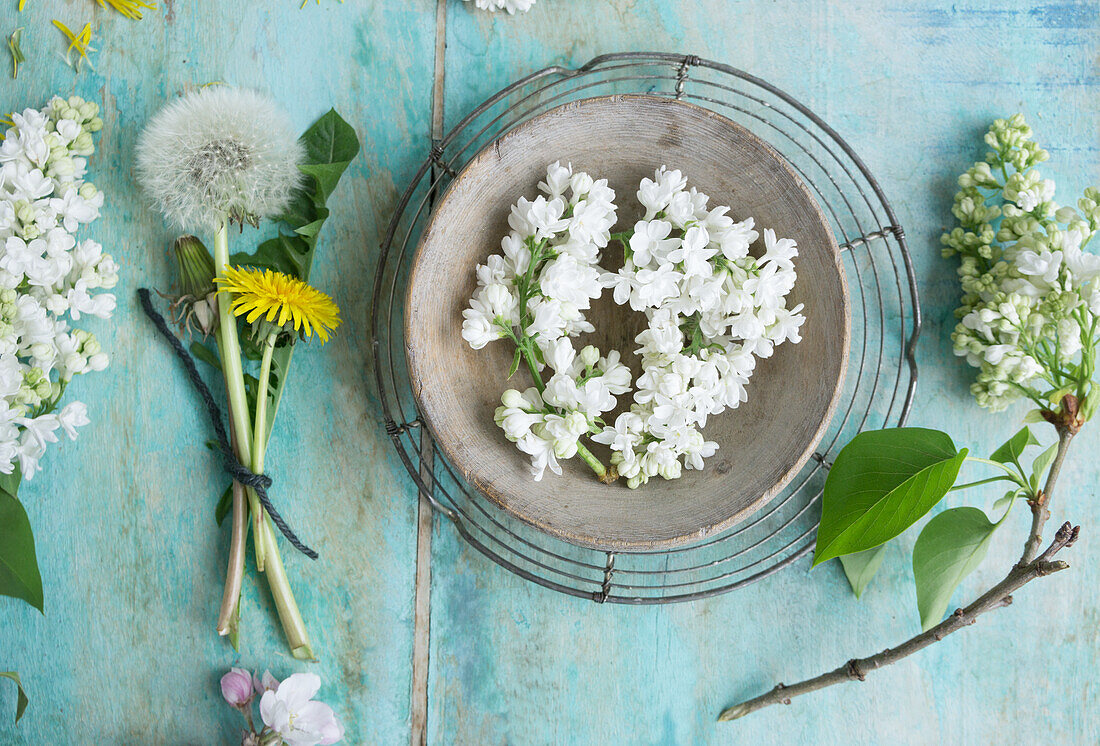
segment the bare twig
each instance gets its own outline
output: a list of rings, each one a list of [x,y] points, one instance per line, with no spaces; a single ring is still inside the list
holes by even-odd
[[[888,648],[870,657],[850,660],[838,669],[789,686],[780,683],[769,692],[726,709],[718,718],[722,721],[735,720],[765,707],[777,704],[791,704],[791,698],[830,686],[851,681],[863,681],[868,673],[896,662],[937,642],[950,634],[975,623],[982,613],[1012,604],[1012,593],[1032,580],[1066,569],[1068,563],[1054,558],[1059,551],[1072,545],[1079,535],[1080,527],[1064,522],[1047,549],[1037,556],[1043,527],[1049,515],[1049,503],[1071,440],[1081,425],[1077,417],[1077,403],[1074,399],[1063,407],[1064,417],[1053,423],[1059,431],[1059,445],[1044,487],[1031,503],[1033,519],[1021,559],[1002,580],[965,608],[958,608],[941,623],[893,648]]]

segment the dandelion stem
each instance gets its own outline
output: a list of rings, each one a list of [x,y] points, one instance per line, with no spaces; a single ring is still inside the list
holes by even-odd
[[[223,636],[228,635],[235,650],[239,648],[239,639],[240,597],[244,574],[248,527],[248,518],[244,486],[234,480],[231,486],[232,494],[232,529],[226,578],[222,601],[217,624],[217,632]],[[230,436],[235,452],[237,448],[237,439],[235,429],[230,425]],[[220,345],[220,335],[218,339]]]
[[[277,331],[268,335],[264,342],[258,386],[256,396],[256,408],[253,439],[252,471],[257,474],[263,473],[268,428],[266,427],[270,377],[273,353],[278,333]]]
[[[232,425],[237,435],[237,456],[242,464],[252,464],[252,433],[241,359],[241,351],[235,319],[230,311],[231,297],[227,291],[220,289],[217,296],[219,318],[218,337],[222,367],[227,389]],[[254,491],[248,488],[247,493],[253,520],[254,545],[257,568],[262,573],[265,569],[265,547],[260,529],[262,522],[262,508]],[[223,219],[215,236],[214,245],[215,274],[223,275],[229,264],[228,225]]]
[[[270,589],[285,633],[293,654],[296,658],[308,660],[314,657],[302,617],[297,605],[284,568],[269,518],[261,507],[257,514],[257,543],[262,541],[265,546],[266,573]],[[256,398],[255,418],[253,428],[252,471],[257,474],[263,473],[268,432],[267,423],[267,408],[273,352],[278,335],[276,330],[264,340]]]
[[[314,656],[305,626],[289,583],[282,560],[275,543],[275,538],[269,521],[261,521],[261,533],[259,540],[265,542],[270,552],[267,557],[267,566],[266,573],[269,585],[283,629],[293,656],[300,660],[313,660]]]

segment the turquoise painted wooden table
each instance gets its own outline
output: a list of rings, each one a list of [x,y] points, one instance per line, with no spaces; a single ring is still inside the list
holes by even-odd
[[[228,666],[269,667],[279,676],[308,667],[285,655],[265,591],[247,583],[240,655],[213,633],[227,544],[211,515],[223,478],[203,444],[207,426],[182,375],[136,309],[135,288],[168,285],[170,234],[135,191],[131,155],[138,130],[159,105],[189,85],[218,80],[270,90],[302,128],[333,104],[358,128],[365,149],[337,193],[313,278],[339,301],[348,320],[333,344],[301,354],[268,462],[288,517],[323,554],[319,563],[292,557],[289,568],[320,657],[322,696],[345,718],[349,743],[398,744],[410,739],[417,500],[383,429],[370,375],[368,297],[382,229],[429,143],[436,23],[435,0],[352,0],[298,9],[295,0],[166,2],[141,21],[129,21],[86,0],[31,0],[20,16],[14,0],[2,0],[0,33],[24,25],[28,64],[0,89],[0,110],[43,105],[52,93],[75,93],[101,102],[106,124],[91,174],[108,195],[104,216],[90,230],[124,265],[117,314],[96,328],[113,359],[107,372],[75,384],[95,422],[78,440],[52,451],[44,471],[21,492],[36,530],[46,595],[46,614],[0,599],[0,669],[18,668],[33,701],[22,723],[12,725],[13,688],[0,686],[0,743],[233,743],[238,723],[218,695],[217,679]],[[962,743],[1097,743],[1098,581],[1097,431],[1079,441],[1055,519],[1071,518],[1085,526],[1068,572],[1025,588],[1010,608],[859,685],[837,687],[729,725],[714,723],[721,707],[782,681],[805,677],[907,637],[917,629],[907,537],[889,550],[882,571],[860,603],[852,597],[835,562],[810,574],[808,560],[747,589],[703,602],[656,608],[607,608],[534,587],[491,564],[437,520],[433,535],[426,741],[433,744]],[[651,49],[698,54],[751,71],[802,99],[848,139],[881,181],[910,237],[927,321],[919,353],[922,377],[911,422],[951,429],[959,444],[986,451],[1017,427],[1016,417],[982,415],[966,393],[970,373],[949,352],[957,282],[937,250],[958,171],[980,154],[979,136],[993,117],[1023,110],[1053,157],[1047,170],[1071,193],[1100,180],[1099,9],[1093,0],[1049,4],[858,0],[846,3],[703,0],[543,0],[524,17],[490,16],[454,0],[447,7],[445,71],[448,124],[516,77],[551,64],[575,65],[603,52]],[[56,58],[64,46],[53,17],[77,29],[90,20],[96,35],[95,69],[75,75]],[[994,580],[1017,554],[1018,538],[1000,532],[983,567],[962,585],[960,599]]]

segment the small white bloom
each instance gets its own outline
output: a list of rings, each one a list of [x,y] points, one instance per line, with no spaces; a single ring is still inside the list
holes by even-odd
[[[328,705],[313,700],[321,685],[320,677],[312,673],[296,673],[281,682],[275,690],[264,691],[260,701],[260,712],[263,722],[282,738],[286,746],[313,746],[336,743],[343,738],[344,728]]]

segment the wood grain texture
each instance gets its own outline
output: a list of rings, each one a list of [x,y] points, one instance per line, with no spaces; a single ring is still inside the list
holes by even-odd
[[[228,665],[269,666],[279,675],[309,668],[324,677],[322,694],[348,722],[348,744],[397,744],[409,741],[416,495],[380,426],[366,347],[368,296],[381,228],[428,146],[435,0],[350,0],[299,9],[297,0],[170,2],[138,23],[98,9],[91,0],[29,0],[22,16],[2,0],[0,34],[22,24],[28,60],[17,81],[0,83],[0,110],[43,103],[54,92],[75,92],[105,103],[107,125],[91,173],[108,195],[104,217],[88,230],[125,264],[116,318],[95,328],[114,360],[106,373],[73,384],[95,420],[82,439],[51,452],[44,473],[20,491],[37,532],[46,592],[46,614],[0,599],[0,670],[19,669],[32,701],[20,725],[11,725],[15,692],[0,686],[0,744],[229,744],[238,724],[217,693],[217,678]],[[1100,526],[1100,463],[1083,456],[1070,463],[1052,524],[1070,518],[1085,525],[1069,570],[1023,591],[1012,606],[867,682],[821,692],[728,725],[713,722],[722,707],[781,681],[809,676],[908,637],[918,629],[908,554],[915,532],[889,549],[880,574],[857,603],[835,562],[808,573],[808,560],[755,586],[700,603],[660,608],[601,607],[531,586],[487,561],[438,521],[434,537],[429,744],[1094,743],[1100,740],[1095,669],[1100,658],[1100,547],[1091,536]],[[909,0],[682,0],[541,0],[528,15],[491,17],[455,0],[448,6],[447,126],[506,83],[550,64],[579,64],[601,52],[654,49],[699,54],[750,70],[802,99],[847,138],[882,183],[909,235],[927,319],[913,423],[950,429],[959,445],[987,451],[1018,428],[1015,417],[981,415],[965,391],[973,373],[951,355],[949,337],[958,290],[953,264],[938,258],[938,235],[949,215],[955,175],[984,151],[979,139],[990,118],[1023,110],[1053,157],[1043,170],[1071,194],[1100,179],[1100,11],[1092,0],[1047,3]],[[317,564],[289,557],[288,567],[323,660],[312,668],[286,658],[265,592],[246,582],[243,654],[236,657],[214,633],[227,530],[213,527],[213,503],[225,483],[202,444],[206,426],[185,380],[140,317],[132,294],[141,285],[165,286],[169,234],[134,191],[129,154],[142,123],[170,94],[215,79],[272,90],[302,128],[333,104],[359,129],[365,148],[336,195],[313,276],[344,308],[347,324],[331,344],[299,355],[269,457],[278,504],[322,555]],[[955,602],[969,600],[1014,561],[1028,518],[1013,516]],[[97,71],[74,76],[55,56],[64,43],[49,21],[55,16],[74,28],[94,22]],[[1075,445],[1083,454],[1100,447],[1098,431],[1086,429]],[[988,492],[965,500],[987,509],[1000,494]]]
[[[838,397],[847,361],[849,334],[848,298],[836,245],[823,214],[792,169],[762,140],[724,117],[694,105],[656,96],[605,96],[562,105],[516,128],[475,156],[449,188],[428,223],[416,253],[406,301],[406,349],[413,389],[439,445],[472,484],[517,517],[571,542],[600,549],[655,549],[698,540],[742,520],[777,494],[810,457]],[[505,340],[474,351],[461,337],[462,312],[476,287],[474,267],[499,250],[511,206],[521,195],[533,200],[548,164],[559,160],[608,183],[615,191],[618,216],[614,231],[628,230],[645,213],[635,196],[639,182],[664,164],[682,171],[690,186],[708,195],[712,206],[729,205],[734,220],[754,219],[758,232],[770,228],[799,244],[798,279],[789,304],[805,304],[807,319],[799,345],[781,344],[772,357],[759,361],[748,387],[749,399],[739,407],[709,419],[703,435],[719,444],[719,451],[702,470],[686,470],[679,480],[654,479],[642,489],[629,490],[622,479],[612,485],[601,484],[579,458],[563,462],[563,474],[532,481],[524,457],[492,421],[503,390],[533,385],[526,370],[507,378],[514,348]],[[620,350],[636,379],[641,373],[634,339],[645,327],[645,315],[617,306],[606,291],[586,315],[597,329],[575,343]],[[601,265],[614,272],[622,265],[621,248],[615,243],[602,253]],[[594,443],[593,450],[607,464],[611,450]],[[631,397],[623,395],[618,411],[626,410]],[[762,253],[762,238],[752,251]]]

